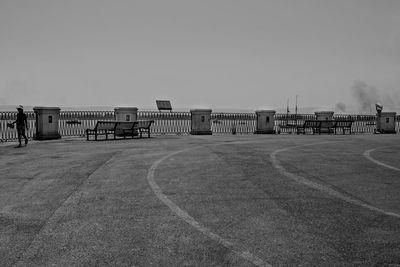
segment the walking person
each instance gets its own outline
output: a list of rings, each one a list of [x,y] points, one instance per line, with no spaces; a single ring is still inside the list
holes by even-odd
[[[23,111],[23,106],[21,105],[20,104],[17,108],[18,112],[16,121],[15,121],[11,124],[15,124],[16,123],[17,128],[19,145],[16,147],[22,147],[22,137],[24,137],[25,141],[25,145],[29,144],[28,143],[28,139],[26,135],[25,130],[26,129],[28,130],[27,116],[26,115]]]

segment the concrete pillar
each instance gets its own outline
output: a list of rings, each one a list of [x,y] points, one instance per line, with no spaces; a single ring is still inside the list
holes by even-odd
[[[33,109],[35,114],[36,126],[36,132],[33,139],[40,140],[58,139],[62,137],[59,133],[59,128],[60,108],[56,107],[34,107]]]
[[[259,111],[255,111],[257,120],[256,125],[257,125],[256,129],[255,134],[275,134],[274,125],[275,127],[274,116],[276,112],[275,110],[257,110]]]
[[[316,118],[316,120],[330,121],[334,119],[333,118],[334,112],[332,111],[318,111],[320,112],[315,112]]]
[[[115,109],[114,107],[115,120],[120,121],[135,121],[137,120],[137,116],[138,108],[136,107],[116,107]]]
[[[396,128],[395,130],[396,124],[396,112],[380,112],[380,116],[377,116],[377,131],[380,133],[396,133]]]
[[[136,107],[115,107],[114,110],[114,117],[116,121],[137,121],[137,116],[138,108]],[[123,133],[122,129],[116,129],[116,134],[117,136],[121,136],[124,134]],[[135,135],[138,133],[134,133]]]
[[[195,135],[210,135],[212,134],[211,127],[211,114],[212,110],[210,109],[193,109],[195,110],[190,110],[191,114],[191,129],[190,134]]]

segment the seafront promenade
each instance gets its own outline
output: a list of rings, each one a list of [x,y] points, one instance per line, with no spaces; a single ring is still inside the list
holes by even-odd
[[[153,120],[154,122],[151,128],[151,134],[160,135],[185,135],[190,133],[191,127],[191,114],[189,111],[185,112],[169,112],[147,111],[138,110],[137,113],[137,119],[142,120]],[[84,136],[86,128],[94,128],[98,120],[111,120],[115,119],[115,112],[110,110],[100,111],[75,111],[61,110],[58,125],[60,135],[64,137],[77,136]],[[212,112],[210,119],[210,127],[212,132],[218,134],[231,134],[233,127],[237,134],[253,134],[256,130],[257,120],[257,116],[255,112],[236,113],[232,112]],[[316,120],[316,114],[298,114],[276,113],[274,116],[274,129],[276,133],[292,133],[296,132],[296,126],[302,125],[305,120]],[[352,120],[352,133],[359,134],[373,134],[376,128],[376,123],[377,119],[376,115],[344,114],[334,114],[332,119],[343,120]],[[11,111],[9,112],[0,112],[0,142],[7,142],[17,140],[17,134],[15,129],[8,129],[7,123],[15,121],[17,112]],[[35,114],[31,111],[25,111],[28,117],[29,130],[27,132],[29,139],[34,137],[36,129]],[[394,128],[398,134],[400,131],[400,115],[396,115],[395,124]]]
[[[82,138],[70,137],[49,141],[31,141],[27,147],[16,149],[14,141],[0,144],[0,261],[2,266],[374,266],[400,266],[400,260],[400,179],[400,154],[399,135],[215,135],[210,136],[170,135],[155,135],[148,139],[87,142]]]

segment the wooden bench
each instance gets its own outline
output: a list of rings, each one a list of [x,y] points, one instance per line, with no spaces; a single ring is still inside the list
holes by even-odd
[[[137,136],[137,132],[135,129],[136,121],[116,121],[116,129],[115,127],[116,136],[123,136],[124,139],[126,139],[126,136],[131,136],[132,140],[136,134]]]
[[[150,130],[151,124],[155,122],[152,120],[143,120],[139,121],[98,121],[94,129],[86,129],[87,140],[89,141],[89,136],[94,135],[97,142],[99,135],[105,135],[105,140],[108,140],[108,135],[113,134],[114,141],[118,136],[122,136],[125,140],[127,136],[131,136],[133,140],[136,135],[140,134],[140,138],[142,138],[142,133],[147,132],[150,139]]]
[[[98,136],[101,135],[105,135],[105,139],[108,140],[108,134],[113,134],[115,140],[116,138],[115,131],[117,124],[115,121],[97,121],[95,128],[91,129],[86,129],[86,134],[88,142],[89,140],[89,136],[94,134],[96,142],[98,140]]]
[[[345,134],[345,130],[347,129],[348,130],[350,135],[351,135],[351,129],[353,122],[352,120],[336,120],[334,126],[334,130],[335,136],[337,133],[337,129],[340,128],[342,129],[342,133]]]
[[[135,122],[134,130],[139,132],[140,138],[142,138],[142,134],[143,132],[147,132],[148,136],[149,139],[150,137],[150,128],[151,126],[154,122],[154,120],[140,120]]]
[[[303,124],[303,125],[297,127],[297,134],[303,133],[304,134],[306,133],[306,129],[312,129],[314,135],[316,133],[320,134],[324,132],[325,133],[333,133],[337,134],[338,130],[338,128],[341,129],[344,135],[346,130],[348,130],[350,135],[351,133],[351,129],[353,121],[351,120],[334,120],[330,121],[306,120]]]
[[[320,133],[321,121],[313,120],[307,120],[305,121],[304,121],[303,125],[297,126],[297,134],[303,133],[304,134],[306,133],[306,129],[312,129],[313,134],[318,133]]]

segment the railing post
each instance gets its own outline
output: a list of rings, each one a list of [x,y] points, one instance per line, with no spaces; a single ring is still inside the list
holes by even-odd
[[[61,136],[59,133],[59,128],[60,108],[56,107],[34,107],[33,109],[35,114],[35,118],[36,132],[34,135],[34,139],[39,140],[59,139]]]
[[[212,110],[210,109],[193,109],[195,110],[190,110],[191,114],[191,129],[190,134],[195,135],[210,135],[212,134],[211,127],[211,114]]]
[[[259,110],[255,112],[257,121],[256,122],[256,129],[255,134],[275,134],[274,125],[275,125],[274,120],[274,116],[276,112],[275,110]]]

